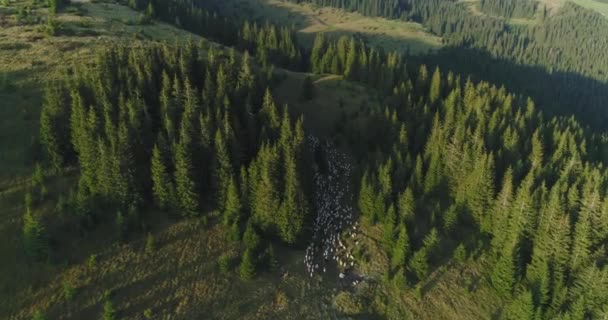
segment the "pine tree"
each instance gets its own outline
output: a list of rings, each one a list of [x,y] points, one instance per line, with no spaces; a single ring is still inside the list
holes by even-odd
[[[267,88],[264,96],[262,108],[260,111],[260,115],[262,118],[263,122],[267,123],[270,129],[274,131],[278,130],[280,126],[280,119],[277,108],[269,88]]]
[[[442,90],[441,75],[439,68],[437,67],[434,72],[432,78],[430,86],[429,100],[432,104],[434,103],[440,98]]]
[[[515,283],[515,269],[513,261],[513,257],[507,249],[505,252],[499,259],[493,269],[491,276],[491,281],[494,288],[500,293],[504,295],[508,295],[512,290]]]
[[[250,280],[254,278],[255,276],[256,269],[255,264],[255,259],[253,255],[253,253],[251,249],[247,249],[243,254],[243,255],[241,263],[239,267],[239,272],[241,279],[246,280]]]
[[[32,198],[30,193],[27,193],[25,200],[25,209],[26,209],[23,220],[23,230],[22,228],[25,250],[27,255],[31,258],[39,260],[42,260],[47,258],[49,254],[49,250],[45,228],[39,218],[34,215],[31,208],[32,202]]]
[[[107,299],[104,304],[103,310],[103,314],[102,319],[105,320],[115,320],[116,318],[116,312],[113,303],[110,299]]]
[[[395,228],[396,228],[397,219],[395,211],[394,205],[391,204],[388,209],[385,218],[383,222],[384,223],[383,238],[383,244],[386,252],[390,253],[393,248],[395,244],[396,232]]]
[[[49,86],[45,92],[45,97],[40,119],[40,141],[44,148],[47,157],[52,167],[57,170],[63,166],[71,156],[70,138],[67,109],[65,106],[66,102],[61,88],[56,86]]]
[[[532,295],[530,291],[526,291],[516,296],[516,298],[508,304],[503,313],[502,319],[509,320],[530,320],[535,319],[534,305],[533,304]]]
[[[369,178],[367,170],[362,177],[361,183],[358,200],[358,206],[361,213],[364,216],[371,218],[375,215],[375,208],[374,201],[375,195],[373,189],[369,184]]]
[[[233,177],[230,179],[230,183],[227,189],[226,200],[225,204],[223,206],[224,210],[223,217],[224,224],[228,225],[237,224],[240,219],[240,215],[242,207],[242,204],[235,179]]]
[[[225,208],[223,207],[227,200],[226,200],[229,185],[233,175],[232,165],[225,140],[220,130],[217,130],[215,137],[215,151],[213,167],[214,175],[213,179],[214,183],[216,198],[216,203],[222,212]]]
[[[344,76],[348,79],[354,80],[358,80],[359,74],[359,60],[357,46],[355,39],[351,37],[349,43],[347,53],[347,57],[345,63],[345,67]]]
[[[35,313],[32,319],[33,320],[45,320],[47,319],[43,312],[39,311],[35,312]]]
[[[246,248],[251,250],[252,251],[257,251],[260,245],[261,241],[260,237],[255,229],[255,228],[251,222],[252,221],[249,221],[243,235],[243,242]]]
[[[175,175],[176,195],[176,199],[182,212],[182,215],[187,216],[194,216],[198,215],[198,196],[196,192],[196,187],[195,183],[191,178],[193,170],[190,157],[184,145],[181,143],[177,145],[175,153]]]
[[[409,262],[409,268],[414,274],[418,281],[421,281],[425,279],[428,273],[428,254],[425,248],[421,248],[421,249],[415,252]]]
[[[311,56],[310,60],[312,71],[313,73],[320,74],[327,72],[323,67],[322,63],[322,59],[327,45],[324,33],[317,33],[314,40],[313,46],[311,52]]]
[[[251,203],[251,212],[257,223],[266,231],[276,225],[277,221],[277,213],[280,207],[280,194],[277,187],[277,164],[279,160],[279,156],[277,148],[266,145],[263,145],[260,150],[258,156],[250,167],[249,181],[251,185],[249,199]]]
[[[161,209],[166,209],[170,207],[173,202],[173,184],[172,182],[159,147],[155,145],[152,153],[151,168],[151,174],[153,185],[153,190],[154,196],[158,205]]]
[[[414,214],[415,202],[412,190],[408,188],[398,196],[398,207],[399,217],[400,221],[407,221],[413,218]]]
[[[399,267],[404,266],[410,249],[409,244],[409,239],[406,226],[402,224],[399,230],[398,237],[392,252],[391,259],[391,266],[393,269]]]
[[[579,216],[577,221],[574,227],[574,231],[570,264],[570,269],[576,270],[580,268],[585,265],[588,261],[589,257],[590,239],[590,224],[588,211],[583,209],[579,212]]]

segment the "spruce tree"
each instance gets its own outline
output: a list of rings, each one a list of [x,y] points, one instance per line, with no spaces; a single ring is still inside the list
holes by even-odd
[[[152,152],[151,169],[151,174],[153,185],[153,190],[154,196],[158,205],[161,209],[168,209],[173,202],[173,185],[162,155],[158,145],[155,145]]]
[[[113,303],[110,299],[106,299],[106,300],[103,307],[103,312],[102,319],[105,320],[115,320],[116,318],[116,312]]]
[[[223,207],[227,200],[226,200],[229,185],[233,175],[233,171],[231,161],[225,140],[221,131],[217,130],[214,142],[215,152],[214,156],[213,169],[214,172],[213,179],[217,206],[223,211],[225,208]]]
[[[33,214],[31,206],[32,206],[32,198],[30,193],[27,192],[25,200],[25,213],[23,219],[23,226],[22,230],[23,234],[24,244],[26,254],[31,258],[38,260],[42,260],[47,258],[49,254],[49,249],[47,239],[46,231],[40,219]]]
[[[409,268],[415,276],[418,281],[423,281],[426,277],[428,273],[428,254],[425,248],[421,248],[421,249],[415,252],[409,262]]]
[[[222,208],[224,208],[223,217],[224,224],[229,225],[236,224],[240,219],[240,215],[242,207],[242,204],[235,179],[232,177],[228,186],[226,196],[226,201]]]
[[[398,200],[398,207],[399,217],[400,221],[407,221],[413,218],[414,214],[415,202],[412,190],[408,187],[404,192],[399,195]]]
[[[434,103],[440,98],[442,90],[441,75],[439,68],[437,67],[434,72],[431,80],[429,96],[429,100],[432,104]]]
[[[514,300],[509,303],[505,309],[503,313],[502,319],[509,320],[530,320],[535,319],[535,312],[531,292],[526,291],[517,295]]]
[[[239,272],[241,279],[246,280],[250,280],[254,278],[256,274],[256,267],[255,258],[253,253],[251,249],[246,249],[243,254],[241,262],[239,268]]]
[[[40,118],[40,140],[45,152],[47,158],[54,169],[58,170],[65,164],[71,155],[70,139],[68,115],[65,98],[61,88],[57,86],[49,86],[45,92],[44,102]]]
[[[198,200],[198,196],[196,192],[196,185],[192,178],[193,168],[190,157],[184,145],[181,143],[177,145],[175,153],[175,184],[176,198],[182,213],[182,215],[191,217],[198,215],[198,209],[199,205]]]
[[[406,227],[403,223],[399,229],[398,237],[393,249],[391,256],[391,265],[392,269],[404,266],[406,262],[406,259],[409,253],[410,246],[409,245],[409,238]]]
[[[372,186],[369,185],[369,178],[367,170],[366,170],[361,180],[361,183],[358,200],[358,206],[361,213],[364,216],[371,218],[376,214],[375,209],[374,201],[375,195]]]

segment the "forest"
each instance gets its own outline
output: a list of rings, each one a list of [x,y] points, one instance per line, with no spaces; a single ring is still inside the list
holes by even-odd
[[[237,275],[228,281],[250,282],[270,274],[285,277],[284,250],[303,255],[307,275],[316,281],[337,261],[340,278],[353,276],[345,292],[367,281],[423,299],[427,287],[440,273],[481,264],[480,280],[497,299],[490,316],[497,319],[605,319],[608,315],[608,137],[605,132],[608,68],[605,17],[569,3],[550,16],[537,2],[481,0],[479,9],[488,16],[472,17],[462,3],[444,0],[345,1],[313,0],[307,2],[380,17],[417,20],[445,40],[447,47],[427,56],[412,56],[371,46],[355,35],[332,36],[317,33],[310,49],[303,45],[292,28],[267,21],[235,20],[188,0],[130,0],[125,4],[150,21],[162,21],[214,42],[189,39],[176,43],[144,42],[114,44],[94,53],[93,58],[69,63],[58,78],[45,84],[39,123],[40,162],[34,167],[29,190],[23,195],[22,238],[24,251],[32,263],[58,264],[58,237],[67,235],[73,241],[88,241],[88,235],[109,225],[108,237],[125,246],[145,235],[146,255],[154,251],[155,238],[147,231],[155,213],[200,227],[197,232],[210,233],[220,225],[223,240],[239,249],[237,258],[212,257],[223,272]],[[379,101],[360,103],[349,116],[343,110],[326,136],[309,129],[307,117],[276,97],[285,95],[283,83],[295,74],[304,76],[297,103],[315,101],[320,76],[332,75],[363,88]],[[387,303],[392,308],[372,308],[358,314],[381,319],[417,319],[397,297]],[[118,302],[108,294],[104,299],[102,319],[119,319]],[[376,248],[357,246],[357,228],[379,235]],[[537,17],[539,24],[515,29],[504,19]],[[48,178],[65,177],[65,192],[48,192]],[[51,206],[56,219],[41,218],[36,208]],[[343,266],[340,250],[352,245],[346,252],[350,266]],[[374,276],[362,266],[377,264]],[[468,292],[474,292],[480,284],[467,284]],[[35,319],[44,319],[44,310],[38,310]],[[63,318],[57,308],[48,314]]]

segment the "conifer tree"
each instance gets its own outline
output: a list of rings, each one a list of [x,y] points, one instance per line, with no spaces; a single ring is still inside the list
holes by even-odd
[[[258,250],[260,245],[261,240],[260,237],[255,229],[251,220],[247,223],[247,226],[243,235],[243,242],[246,248],[251,250],[254,252]]]
[[[31,258],[41,260],[48,257],[49,251],[45,228],[39,218],[34,215],[31,208],[32,204],[32,198],[30,193],[27,193],[25,199],[25,212],[23,220],[23,230],[22,228],[25,250],[27,255]]]
[[[215,149],[213,168],[214,173],[213,178],[216,197],[216,203],[222,212],[225,208],[223,207],[227,200],[226,199],[229,185],[233,175],[232,165],[227,146],[221,131],[218,129],[215,135],[215,141],[214,145]]]
[[[198,209],[199,205],[198,200],[198,196],[196,190],[196,185],[192,178],[193,169],[190,156],[184,145],[181,143],[177,145],[175,153],[175,184],[176,198],[183,216],[194,216],[198,215]]]
[[[264,96],[262,108],[260,112],[263,121],[268,124],[269,128],[274,131],[278,130],[280,126],[280,119],[277,108],[269,88],[267,88]]]
[[[415,252],[409,262],[409,268],[419,282],[425,279],[428,273],[428,254],[425,248],[421,248],[421,249]]]
[[[434,103],[440,98],[442,90],[441,75],[439,68],[437,67],[434,72],[431,81],[430,87],[429,100],[432,104]]]
[[[491,280],[492,284],[496,290],[500,293],[504,295],[508,295],[511,291],[515,282],[515,269],[513,261],[513,256],[511,251],[505,248],[504,252],[497,262],[493,269],[491,276]]]
[[[351,37],[348,45],[347,56],[345,63],[345,67],[344,76],[348,79],[357,80],[359,75],[359,60],[357,46],[355,39]]]
[[[393,269],[405,265],[408,254],[410,248],[409,243],[409,239],[406,226],[402,224],[399,230],[398,237],[392,252],[391,259],[391,266]]]
[[[40,118],[40,140],[44,148],[47,157],[52,167],[57,170],[64,165],[71,155],[70,139],[67,109],[65,106],[66,102],[61,88],[57,86],[49,86],[45,92],[44,102]]]
[[[260,150],[257,158],[251,165],[250,169],[249,180],[251,185],[249,199],[251,203],[251,211],[253,216],[263,229],[267,229],[275,226],[277,221],[276,213],[279,212],[280,202],[280,194],[277,188],[277,163],[279,159],[279,155],[276,147],[272,147],[267,145],[263,145]]]
[[[223,205],[224,211],[223,216],[224,224],[229,225],[235,224],[239,222],[242,206],[242,204],[238,190],[237,184],[233,176],[230,180],[230,183],[227,189],[226,202],[224,206]]]
[[[400,221],[406,221],[413,218],[414,214],[414,210],[415,204],[413,193],[411,189],[407,188],[406,190],[399,195],[398,202],[398,207],[399,217]]]
[[[159,147],[155,145],[152,153],[151,168],[151,174],[153,185],[153,192],[157,203],[161,209],[166,209],[170,207],[173,202],[173,184],[172,182]]]
[[[579,217],[575,224],[574,229],[574,233],[573,237],[570,264],[570,269],[576,270],[580,268],[585,265],[588,261],[590,252],[590,242],[589,238],[590,234],[590,226],[589,215],[587,210],[584,209],[579,212]]]
[[[293,155],[287,155],[285,159],[284,187],[285,189],[283,199],[279,210],[279,227],[282,239],[288,243],[295,243],[302,232],[306,218],[307,211],[308,206],[298,177],[295,160]]]
[[[105,301],[103,309],[103,314],[102,319],[105,320],[115,320],[116,318],[116,312],[112,301],[109,298]]]
[[[241,279],[246,280],[250,280],[255,277],[256,269],[255,258],[251,249],[246,249],[243,255],[242,260],[239,267],[239,272]]]
[[[372,188],[369,184],[368,179],[369,179],[367,170],[366,170],[361,180],[361,183],[358,200],[358,206],[360,211],[362,215],[370,218],[375,215],[375,211],[374,200],[375,196]]]
[[[535,314],[534,307],[532,299],[532,294],[528,290],[517,295],[515,299],[509,303],[509,304],[505,309],[502,318],[506,320],[530,320],[535,319]]]

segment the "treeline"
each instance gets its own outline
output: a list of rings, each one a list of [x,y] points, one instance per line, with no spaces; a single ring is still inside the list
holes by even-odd
[[[321,33],[316,36],[310,55],[310,67],[312,72],[319,74],[328,73],[342,75],[347,79],[364,83],[375,88],[385,90],[392,87],[398,81],[405,71],[405,62],[401,54],[395,53],[385,53],[380,49],[366,46],[362,41],[352,37],[343,36],[336,40],[331,39]]]
[[[225,54],[211,46],[189,43],[183,46],[151,45],[132,47],[114,47],[98,54],[93,63],[77,65],[62,81],[51,85],[47,91],[41,117],[41,141],[50,164],[57,169],[75,165],[80,169],[78,185],[68,197],[60,197],[58,210],[78,220],[83,228],[91,228],[99,221],[115,221],[117,239],[124,239],[130,230],[138,230],[145,221],[144,212],[149,211],[151,204],[174,215],[220,220],[229,230],[229,239],[246,242],[243,263],[257,265],[262,259],[264,239],[277,238],[288,244],[295,244],[305,235],[309,217],[308,196],[311,192],[308,180],[311,159],[306,151],[302,119],[293,122],[286,107],[279,107],[274,103],[265,74],[256,71],[248,54],[238,55],[233,51]]]
[[[308,2],[320,6],[329,6],[343,9],[349,11],[358,12],[364,15],[369,16],[392,17],[399,17],[402,13],[408,9],[411,1],[405,0],[287,0],[296,3]]]
[[[481,0],[479,4],[480,10],[486,14],[508,18],[533,18],[535,15],[539,4],[533,0]]]
[[[484,16],[473,16],[466,4],[449,0],[417,1],[402,1],[397,7],[402,11],[384,17],[391,18],[403,17],[423,23],[432,33],[442,36],[447,47],[434,58],[426,59],[426,62],[441,65],[448,69],[457,70],[466,73],[475,71],[479,78],[506,84],[536,98],[546,112],[556,115],[572,114],[597,128],[603,128],[607,117],[603,106],[608,100],[608,91],[605,86],[608,79],[608,39],[604,36],[608,31],[608,21],[598,13],[567,2],[555,15],[547,16],[546,9],[540,13],[541,21],[535,25],[513,28],[503,19]],[[328,1],[318,3],[340,7],[343,2]],[[547,76],[541,78],[551,81],[527,81],[532,77],[539,78],[541,72]],[[462,56],[472,53],[472,57],[460,57],[457,61],[450,56],[456,53]],[[543,69],[526,72],[523,66],[527,66],[531,69],[539,66]],[[504,1],[484,1],[487,3],[520,3]],[[522,73],[515,73],[510,70],[518,70]],[[535,2],[521,0],[526,3]],[[491,66],[498,63],[499,67]]]
[[[383,246],[389,261],[385,268],[387,278],[400,286],[413,285],[425,280],[431,271],[443,265],[461,264],[484,255],[490,261],[487,279],[497,292],[508,301],[502,312],[503,319],[593,319],[605,316],[608,303],[608,266],[605,256],[605,245],[608,238],[608,173],[605,168],[607,139],[586,133],[573,119],[555,118],[545,119],[532,102],[484,82],[474,84],[450,73],[446,74],[437,69],[431,75],[424,65],[416,75],[395,87],[387,108],[370,112],[366,127],[348,126],[342,134],[355,146],[362,148],[357,154],[365,171],[361,179],[358,203],[361,214],[383,230]]]
[[[128,5],[134,9],[142,12],[149,17],[158,19],[222,44],[244,50],[248,50],[250,54],[256,57],[261,64],[266,65],[270,62],[279,66],[297,70],[302,69],[302,55],[301,50],[297,43],[293,30],[268,23],[261,25],[250,23],[239,24],[198,6],[192,0],[165,1],[160,0],[129,0]]]

